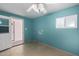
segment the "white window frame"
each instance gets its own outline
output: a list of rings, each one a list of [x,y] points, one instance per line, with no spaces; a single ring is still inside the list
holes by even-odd
[[[65,23],[65,27],[68,28],[77,28],[77,15],[69,15],[71,16],[66,16]],[[69,27],[68,22],[71,21],[72,19],[72,21],[74,24],[73,25],[75,26],[70,26]],[[71,18],[69,19],[66,18]]]
[[[74,15],[69,15],[70,16],[60,17],[60,18],[56,18],[56,28],[60,28],[61,29],[61,28],[77,28],[77,14]],[[74,26],[70,26],[68,24],[68,22],[72,20],[73,21]],[[59,22],[60,24],[58,25]],[[60,20],[61,20],[61,21]],[[62,21],[63,20],[63,21]],[[61,22],[62,22],[62,23]],[[63,24],[62,24],[63,23]],[[61,24],[61,25],[60,24]]]

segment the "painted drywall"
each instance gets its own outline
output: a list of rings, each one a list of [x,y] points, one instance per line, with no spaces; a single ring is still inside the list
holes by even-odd
[[[24,31],[25,35],[24,33],[25,41],[25,43],[28,43],[32,41],[32,21],[28,19],[26,20],[25,18],[24,23]]]
[[[79,12],[79,5],[76,6],[62,10],[59,11],[51,14],[40,17],[34,20],[33,21],[32,25],[33,27],[33,31],[32,36],[33,40],[46,44],[47,44],[53,47],[53,46],[64,50],[70,52],[74,54],[79,55],[79,14],[78,14]],[[73,14],[77,14],[78,16],[77,23],[78,21],[78,28],[76,29],[69,29],[71,28],[65,29],[56,29],[56,18],[70,15],[75,15]],[[42,30],[43,30],[42,34],[40,34],[38,33]]]
[[[67,51],[68,51],[77,55],[79,55],[79,46],[78,48],[79,44],[79,26],[78,27],[77,29],[56,29],[56,19],[57,17],[61,17],[74,14],[78,14],[78,17],[79,20],[79,16],[78,12],[79,14],[79,6],[75,6],[75,7],[70,8],[56,12],[48,15],[37,18],[38,19],[31,20],[25,17],[19,16],[15,14],[10,13],[2,11],[0,11],[0,15],[11,16],[20,18],[24,19],[24,36],[25,42],[31,42],[33,39],[33,41],[37,41],[42,43],[47,44],[53,47],[53,46],[64,50]],[[78,19],[78,22],[79,22],[79,21]],[[78,26],[79,24],[79,23],[78,23]]]
[[[11,17],[20,18],[24,20],[24,38],[25,41],[23,42],[30,42],[31,40],[31,20],[28,18],[14,14],[8,12],[0,11],[0,15],[8,16]],[[7,24],[6,20],[4,23],[5,24]],[[25,29],[26,27],[27,29],[26,31]]]

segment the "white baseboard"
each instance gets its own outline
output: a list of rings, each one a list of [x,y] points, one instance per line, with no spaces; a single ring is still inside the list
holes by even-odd
[[[12,46],[16,46],[17,45],[23,44],[24,42],[25,41],[22,40],[18,41],[12,42]]]

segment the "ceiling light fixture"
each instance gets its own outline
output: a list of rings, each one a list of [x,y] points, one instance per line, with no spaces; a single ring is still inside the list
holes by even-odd
[[[41,3],[36,3],[38,4],[32,4],[32,6],[27,9],[27,12],[31,12],[29,11],[33,10],[37,13],[39,14],[40,13],[46,14],[47,10],[45,8],[45,4]]]

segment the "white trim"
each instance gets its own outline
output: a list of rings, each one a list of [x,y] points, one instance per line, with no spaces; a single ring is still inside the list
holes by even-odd
[[[78,18],[78,15],[77,14],[73,14],[73,15],[68,15],[69,16],[59,17],[59,18],[56,18],[56,27],[57,29],[74,29],[77,28],[77,18]],[[71,18],[74,20],[74,25],[75,25],[74,27],[69,27],[67,26],[67,22],[70,19],[71,20]],[[60,22],[61,21],[63,20],[63,22],[62,23]],[[75,19],[72,18],[75,17]],[[60,24],[57,24],[59,22]],[[70,18],[68,19],[68,18]],[[61,25],[60,24],[61,24]]]
[[[10,19],[10,17],[2,15],[0,15],[0,18]]]
[[[11,16],[9,17],[12,19],[24,19],[22,18]]]
[[[16,20],[22,20],[22,34],[23,44],[24,42],[24,20],[22,18],[10,17],[11,18],[10,23],[10,28],[11,26],[11,21]],[[10,35],[11,33],[11,27],[10,29]],[[16,26],[16,25],[15,24],[15,26]]]
[[[24,41],[25,30],[24,29],[25,29],[24,26],[24,19],[22,20],[23,22],[23,28],[22,27],[23,31],[22,35],[23,33],[23,41]],[[24,43],[25,42],[23,42],[23,43]]]
[[[0,25],[1,26],[7,27],[8,26],[9,28],[9,25]]]

